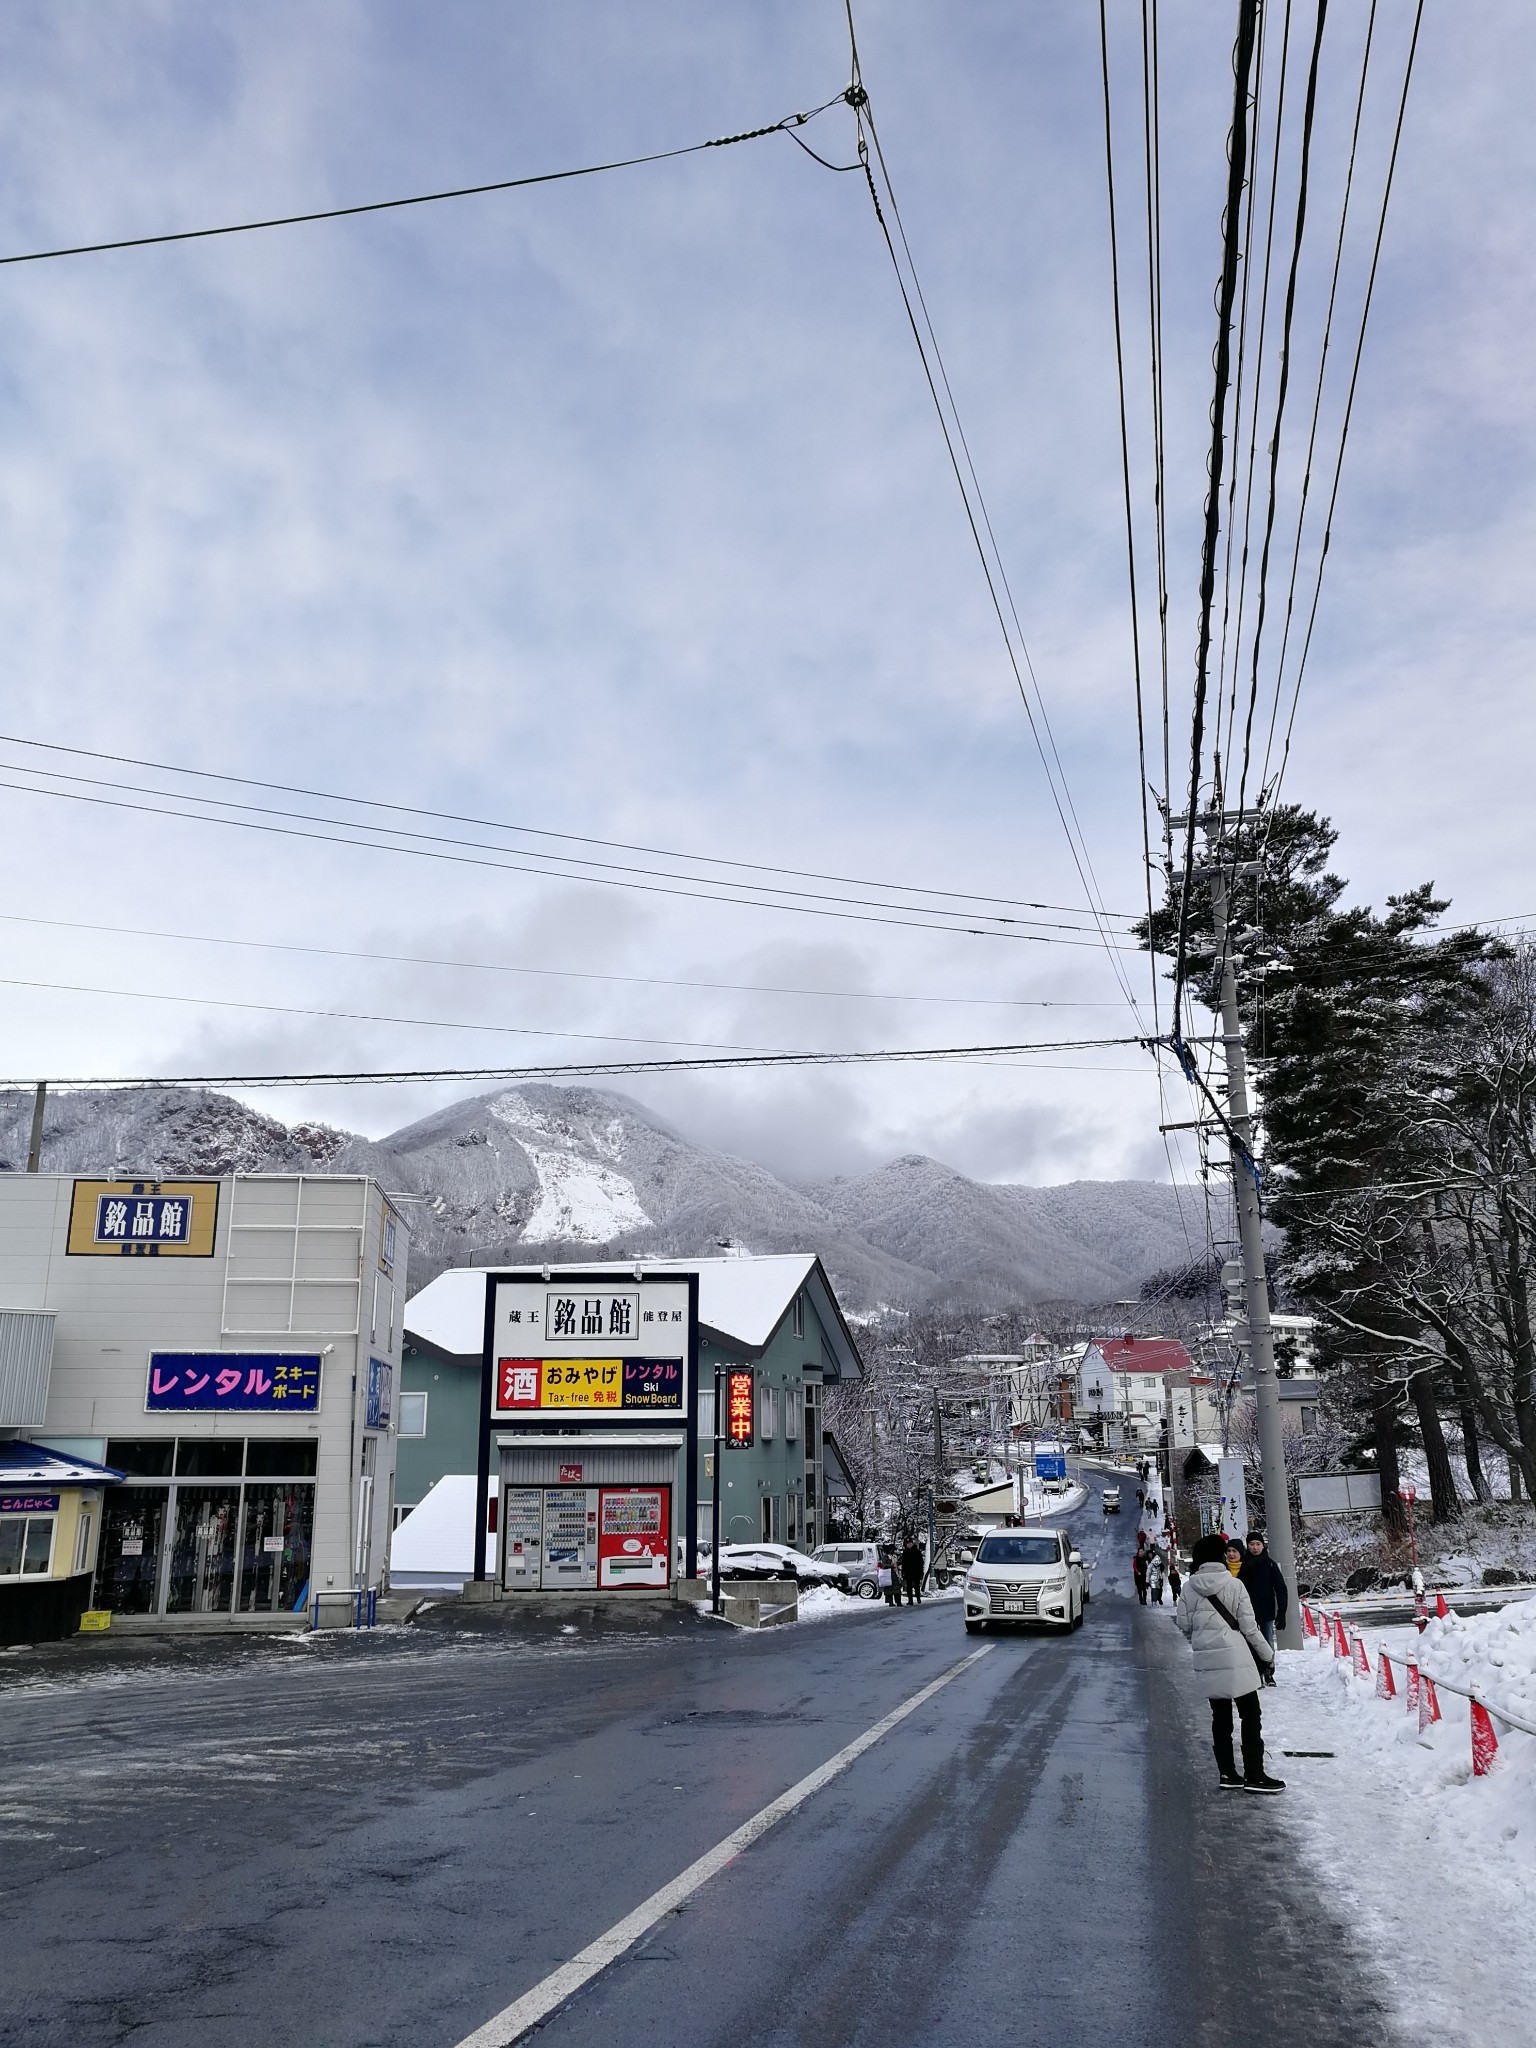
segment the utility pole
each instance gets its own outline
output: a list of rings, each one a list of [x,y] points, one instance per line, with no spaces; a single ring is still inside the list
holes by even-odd
[[[39,1081],[36,1085],[26,1170],[30,1175],[40,1172],[41,1153],[47,1086],[46,1081]]]
[[[1303,1646],[1287,1476],[1262,1235],[1260,1199],[1253,1162],[1252,1125],[1248,1096],[1245,1048],[1238,1005],[1235,968],[1228,940],[1228,889],[1219,859],[1213,859],[1209,874],[1215,943],[1221,967],[1221,1034],[1224,1046],[1232,1177],[1239,1222],[1246,1311],[1254,1375],[1261,1467],[1266,1503],[1266,1536],[1271,1553],[1291,1590],[1286,1625],[1279,1639],[1284,1648],[1300,1650]]]

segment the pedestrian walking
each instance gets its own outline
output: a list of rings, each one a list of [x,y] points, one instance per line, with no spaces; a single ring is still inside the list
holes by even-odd
[[[1149,1553],[1143,1548],[1139,1547],[1133,1559],[1133,1578],[1138,1601],[1141,1605],[1146,1605]]]
[[[1182,1579],[1179,1565],[1176,1539],[1170,1542],[1169,1561],[1169,1584],[1173,1601],[1177,1604],[1180,1594]]]
[[[892,1607],[899,1604],[899,1598],[889,1554],[882,1550],[879,1554],[877,1569],[877,1584],[886,1605]]]
[[[1277,1630],[1284,1630],[1289,1599],[1289,1592],[1283,1574],[1268,1551],[1263,1533],[1250,1529],[1245,1546],[1246,1553],[1240,1566],[1239,1577],[1248,1594],[1258,1626],[1272,1648],[1276,1645]],[[1265,1683],[1273,1685],[1275,1681],[1272,1667],[1265,1674]]]
[[[901,1573],[909,1604],[920,1604],[926,1567],[923,1551],[914,1538],[909,1535],[901,1554]]]
[[[1165,1577],[1165,1569],[1161,1551],[1155,1547],[1150,1551],[1147,1569],[1147,1586],[1149,1597],[1153,1603],[1162,1606],[1163,1600]]]
[[[1192,1643],[1197,1678],[1210,1701],[1213,1745],[1221,1788],[1278,1794],[1285,1782],[1269,1775],[1265,1765],[1260,1696],[1260,1676],[1276,1654],[1259,1629],[1247,1591],[1234,1573],[1242,1561],[1239,1547],[1214,1534],[1199,1538],[1192,1554],[1193,1572],[1183,1586],[1176,1615],[1178,1625]],[[1242,1771],[1239,1775],[1234,1754],[1233,1708],[1235,1704],[1241,1730]]]

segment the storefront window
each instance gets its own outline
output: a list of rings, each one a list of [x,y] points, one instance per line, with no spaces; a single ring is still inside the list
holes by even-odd
[[[217,1477],[238,1477],[242,1469],[244,1446],[242,1440],[200,1439],[181,1439],[177,1446],[176,1470],[178,1476]]]
[[[45,1577],[49,1573],[56,1517],[50,1516],[0,1516],[0,1577]]]
[[[108,1439],[105,1464],[132,1477],[147,1478],[169,1477],[173,1468],[175,1439],[143,1440],[118,1440]]]
[[[168,1496],[166,1488],[123,1485],[109,1489],[103,1503],[95,1604],[120,1614],[147,1614],[156,1610],[158,1577]]]
[[[241,1612],[296,1612],[308,1591],[314,1503],[313,1484],[246,1485],[244,1495],[238,1604]]]
[[[232,1605],[240,1488],[236,1486],[180,1486],[176,1489],[174,1533],[166,1602],[166,1612],[207,1613],[228,1612]]]

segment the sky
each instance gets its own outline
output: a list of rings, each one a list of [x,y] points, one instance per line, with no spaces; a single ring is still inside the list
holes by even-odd
[[[1149,964],[1100,944],[1005,652],[867,188],[777,135],[656,165],[364,218],[0,269],[0,950],[2,1078],[296,1072],[644,1058],[694,1046],[842,1050],[1140,1036],[1153,1029]],[[1536,48],[1527,9],[1474,3],[1427,8],[1285,796],[1330,815],[1359,901],[1432,879],[1468,919],[1532,913],[1533,351]],[[17,0],[0,15],[0,255],[268,216],[600,163],[744,131],[833,99],[850,75],[842,1],[327,5],[191,0],[67,9]],[[1126,915],[1145,902],[1096,7],[868,0],[855,9],[865,86],[1102,902]],[[618,1084],[690,1135],[807,1180],[923,1151],[984,1180],[1165,1177],[1191,1163],[1157,1133],[1190,1103],[1133,1044],[967,1064],[651,1077]],[[1067,907],[1040,916],[1086,929],[989,936],[718,902],[170,818],[146,808],[179,778],[15,745],[18,738],[702,857]],[[1166,0],[1161,10],[1163,298],[1172,752],[1177,793],[1187,760],[1234,9]],[[1368,8],[1334,0],[1324,44],[1281,473],[1278,561],[1287,560]],[[1160,779],[1137,8],[1108,9],[1150,773]],[[1331,461],[1411,17],[1399,0],[1380,9],[1319,441]],[[380,1135],[473,1088],[450,1083],[246,1093],[265,1109]],[[1279,307],[1311,9],[1295,9],[1273,302]],[[803,131],[832,165],[853,162],[853,117],[838,104]],[[540,842],[396,814],[393,822],[522,850]],[[315,800],[204,784],[241,801],[315,810]]]

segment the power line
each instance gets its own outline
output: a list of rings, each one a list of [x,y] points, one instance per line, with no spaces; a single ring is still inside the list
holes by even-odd
[[[781,133],[791,134],[842,100],[840,93],[811,111],[793,114],[768,125],[672,149],[563,170],[412,195],[241,222],[70,245],[0,256],[0,266],[36,263],[66,258],[232,236],[399,210],[573,180],[676,159],[711,150],[724,148]]]
[[[1224,457],[1225,409],[1231,362],[1231,324],[1239,251],[1241,202],[1246,168],[1248,99],[1257,17],[1257,0],[1240,0],[1239,30],[1234,55],[1234,101],[1230,135],[1228,188],[1223,237],[1223,260],[1219,294],[1214,396],[1211,411],[1212,437],[1209,457],[1200,590],[1200,615],[1192,728],[1190,783],[1187,808],[1185,860],[1180,896],[1172,1007],[1174,1032],[1179,1031],[1181,997],[1185,978],[1189,901],[1193,872],[1217,550],[1220,524],[1220,488]]]
[[[972,1007],[1035,1007],[1079,1010],[1122,1007],[1119,999],[1080,1002],[1063,999],[906,994],[898,992],[815,988],[627,975],[510,963],[405,955],[286,942],[253,940],[203,933],[188,933],[0,912],[0,922],[63,930],[394,965],[599,982],[629,986],[790,997]]]
[[[941,431],[1009,661],[1060,822],[1090,911],[1129,1007],[1139,1019],[1135,997],[1108,937],[1101,895],[1011,593],[982,492],[912,255],[862,77],[851,0],[845,0],[852,74],[847,96],[858,123],[858,150],[877,223],[885,243]],[[903,269],[874,177],[864,133],[866,125],[907,266]],[[1004,610],[1005,597],[1024,660],[1022,668]],[[1034,692],[1033,703],[1023,677],[1027,669]],[[990,558],[982,537],[984,529],[993,552]],[[920,326],[914,300],[923,313]],[[949,407],[940,397],[941,384]]]
[[[1423,13],[1423,0],[1417,2],[1384,189],[1348,389],[1315,584],[1287,722],[1283,752],[1271,799],[1271,815],[1278,805],[1279,794],[1287,768],[1296,712],[1317,614],[1356,393],[1370,309],[1372,303]]]
[[[1139,1043],[1135,1038],[1118,1037],[1018,1044],[920,1048],[851,1052],[783,1052],[589,1064],[397,1069],[305,1073],[50,1077],[50,1087],[77,1089],[164,1088],[211,1086],[251,1088],[414,1084],[479,1081],[519,1081],[707,1071],[741,1071],[788,1068],[1010,1060],[1040,1052],[1115,1049]],[[0,1080],[0,1088],[32,1088],[35,1076]]]
[[[822,872],[571,833],[517,823],[223,772],[0,733],[0,743],[119,766],[136,767],[200,782],[211,782],[411,817],[616,852],[633,853],[700,867],[718,867],[746,875],[755,874],[881,890],[889,893],[943,898],[969,905],[995,904],[1010,909],[1081,914],[1076,907]],[[155,792],[181,802],[195,800],[173,791]],[[1104,912],[1106,917],[1128,922],[1133,913]],[[22,772],[51,773],[55,771],[25,769],[23,764],[0,764]],[[214,796],[208,800],[234,809],[232,800]],[[272,815],[293,816],[269,806],[257,806]],[[93,782],[90,777],[68,776],[59,779]],[[136,788],[113,781],[95,785]],[[561,861],[568,857],[551,854],[540,857]]]
[[[1098,949],[1101,941],[1024,930],[1014,921],[983,918],[980,924],[965,924],[962,913],[933,909],[927,917],[877,914],[872,910],[772,899],[771,895],[735,895],[701,877],[683,877],[675,884],[636,879],[629,875],[575,872],[536,865],[527,859],[485,857],[487,852],[512,853],[515,849],[490,848],[478,853],[454,853],[432,846],[399,844],[347,834],[388,828],[349,825],[346,820],[320,819],[312,822],[340,825],[341,831],[328,832],[281,825],[259,817],[229,817],[71,790],[41,788],[0,778],[0,787],[48,798],[296,839],[508,872],[526,873],[553,879],[720,904],[959,935]],[[274,812],[273,816],[303,817],[307,814]],[[447,841],[449,845],[476,846],[477,842]],[[682,880],[698,881],[705,886],[684,887]],[[846,898],[833,901],[853,905],[861,899]],[[880,908],[899,911],[908,906],[894,904]],[[172,801],[222,801],[218,799],[176,799]],[[955,922],[937,921],[947,915]]]

